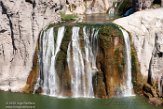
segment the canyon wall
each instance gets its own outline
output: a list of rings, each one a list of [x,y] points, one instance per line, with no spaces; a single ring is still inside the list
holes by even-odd
[[[112,6],[116,4],[114,3],[122,2],[122,0],[67,0],[67,9],[66,13],[83,13],[81,14],[85,13],[89,14],[94,13],[105,13],[112,7],[114,7]]]
[[[151,85],[155,86],[161,89],[162,85],[160,87],[161,81],[161,77],[163,74],[163,31],[162,33],[163,25],[163,15],[157,13],[161,13],[163,10],[163,8],[159,8],[161,9],[149,10],[138,12],[132,15],[125,18],[123,18],[113,21],[117,24],[120,25],[130,32],[130,33],[132,37],[132,41],[135,47],[138,58],[138,60],[140,64],[140,70],[141,72],[144,76],[145,81],[143,82],[146,82]]]
[[[8,90],[17,91],[25,85],[28,75],[32,68],[32,61],[34,56],[34,52],[35,50],[38,37],[41,30],[51,23],[59,22],[60,18],[59,14],[60,12],[64,12],[65,13],[68,9],[67,10],[67,5],[71,5],[72,3],[79,4],[74,6],[83,5],[83,2],[91,2],[88,0],[75,0],[75,2],[72,0],[0,0],[0,23],[1,21],[0,28],[0,82],[0,89],[4,90]],[[100,1],[94,0],[95,4],[90,6],[90,8],[94,10],[94,9],[95,8],[91,7],[95,5],[96,9],[95,10],[96,11],[91,11],[91,13],[96,12],[96,13],[101,12],[105,12],[107,9],[109,4],[111,4],[112,0],[106,1],[107,0],[102,1],[98,0]],[[100,7],[105,7],[106,8],[102,11]],[[83,10],[83,7],[79,9]],[[77,11],[78,14],[81,11]],[[106,7],[103,5],[107,5]],[[75,13],[74,10],[73,13]],[[96,7],[97,4],[98,6]]]
[[[56,14],[61,5],[59,1],[57,2],[52,2],[57,0],[50,1],[52,0],[0,0],[0,23],[1,21],[0,28],[0,80],[0,88],[1,90],[5,90],[20,91],[20,90],[26,83],[27,78],[32,67],[32,61],[37,41],[40,31],[45,27],[51,23],[56,22],[60,20],[59,16]]]
[[[76,14],[83,13],[104,13],[108,12],[110,8],[114,6],[113,0],[0,0],[0,40],[0,89],[2,90],[21,91],[25,85],[29,76],[29,72],[31,72],[33,63],[33,59],[37,54],[34,55],[39,35],[42,29],[52,23],[59,22],[60,20],[59,12]],[[163,63],[162,59],[163,47],[162,40],[163,34],[161,30],[163,29],[163,15],[159,14],[163,11],[162,7],[161,9],[150,10],[138,12],[128,17],[116,20],[115,23],[122,26],[131,33],[132,38],[140,64],[140,70],[150,85],[151,84],[159,82],[163,71],[162,67]],[[139,10],[151,7],[153,0],[134,0],[134,6]],[[122,2],[122,0],[117,0],[114,2]],[[114,48],[108,48],[108,50],[112,50]],[[160,85],[157,87],[161,89]],[[98,81],[101,81],[100,77]],[[101,62],[104,60],[103,58]],[[100,88],[97,90],[101,90]],[[110,82],[106,83],[109,84]]]
[[[127,11],[132,8],[134,12],[136,11],[145,10],[143,9],[157,8],[163,6],[163,0],[66,0],[65,7],[66,10],[64,11],[68,14],[82,14],[87,13],[85,14],[98,13],[109,13],[109,11],[113,11],[113,13],[119,14],[123,14]]]

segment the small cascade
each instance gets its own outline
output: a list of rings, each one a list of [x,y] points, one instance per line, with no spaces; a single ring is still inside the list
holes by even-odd
[[[123,34],[125,43],[126,57],[126,83],[125,83],[123,95],[126,96],[133,96],[133,88],[132,79],[131,64],[131,50],[130,43],[129,34],[124,29],[120,28]]]
[[[58,34],[57,39],[55,44],[54,37],[56,37],[57,36],[54,36],[54,32],[54,28],[51,28],[44,32],[43,31],[43,35],[40,40],[41,40],[40,57],[40,75],[35,87],[35,90],[41,87],[43,92],[42,93],[46,95],[57,96],[58,96],[60,87],[59,85],[59,81],[58,76],[56,72],[55,66],[56,60],[57,55],[60,49],[61,44],[64,34],[65,27],[60,27],[58,30]]]
[[[110,17],[114,17],[115,13],[115,8],[113,7],[111,7],[108,12],[108,13]]]
[[[69,45],[67,53],[67,60],[71,74],[72,79],[71,81],[72,93],[73,97],[94,97],[94,95],[92,83],[92,79],[93,73],[95,73],[97,70],[96,65],[96,61],[97,43],[97,36],[98,30],[96,30],[93,28],[92,30],[88,29],[85,27],[83,28],[84,38],[84,44],[81,48],[81,39],[79,36],[80,27],[73,27],[72,32],[72,40],[69,44]],[[92,31],[92,33],[91,33],[88,31]]]

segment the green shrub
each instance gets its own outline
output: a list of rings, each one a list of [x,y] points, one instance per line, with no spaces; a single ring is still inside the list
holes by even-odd
[[[78,17],[78,16],[71,14],[68,15],[61,13],[61,20],[64,22],[71,21],[75,21]]]

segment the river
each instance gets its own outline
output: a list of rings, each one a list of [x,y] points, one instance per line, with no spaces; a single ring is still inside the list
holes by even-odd
[[[152,105],[149,104],[147,99],[141,96],[125,97],[118,97],[107,99],[88,98],[56,98],[48,96],[33,94],[29,94],[15,93],[0,91],[0,109],[162,109],[162,107],[156,107]]]

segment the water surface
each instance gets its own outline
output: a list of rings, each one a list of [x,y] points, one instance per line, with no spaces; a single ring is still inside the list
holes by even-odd
[[[106,23],[111,22],[116,19],[121,17],[119,16],[109,16],[109,14],[90,14],[92,15],[87,14],[89,15],[84,15],[84,18],[82,22],[85,23],[90,23],[88,24],[97,23]]]
[[[30,94],[15,93],[7,92],[0,91],[0,109],[158,109],[162,109],[162,107],[156,107],[152,105],[148,104],[148,100],[146,98],[138,96],[130,97],[121,98],[123,97],[116,98],[106,99],[98,99],[80,98],[56,98],[47,96]],[[26,105],[26,108],[25,107]]]

